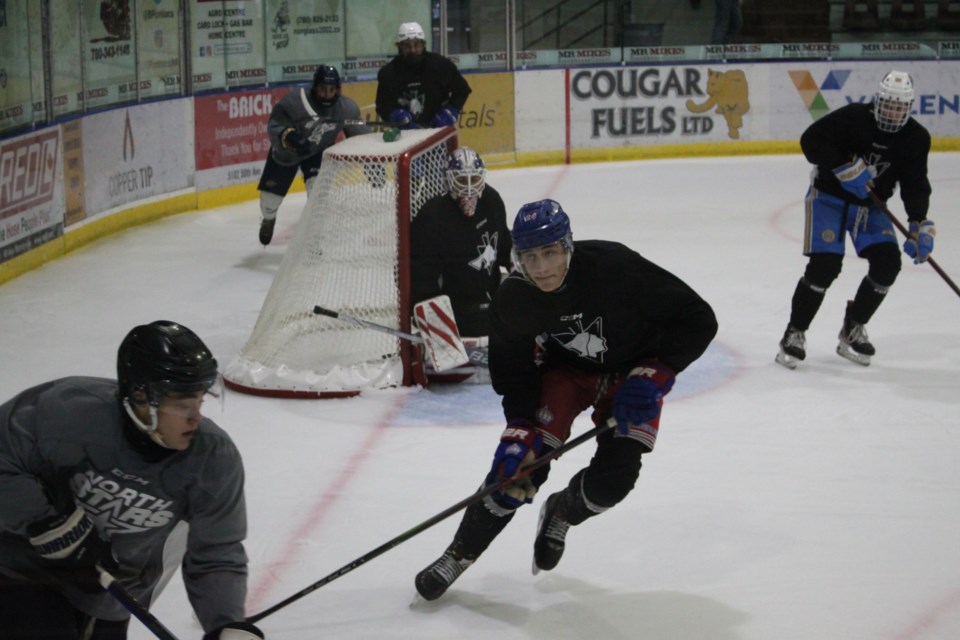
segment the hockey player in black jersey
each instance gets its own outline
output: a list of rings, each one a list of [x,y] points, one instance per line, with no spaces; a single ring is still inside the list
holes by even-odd
[[[451,153],[447,171],[448,193],[433,198],[425,203],[414,219],[411,228],[411,277],[412,299],[416,303],[438,295],[448,294],[461,336],[487,336],[489,332],[488,309],[490,302],[502,279],[501,270],[509,272],[512,243],[506,220],[505,206],[499,193],[486,182],[486,168],[481,158],[470,148],[462,147]]]
[[[775,361],[793,370],[806,355],[805,333],[815,316],[827,290],[840,273],[848,233],[858,256],[868,261],[868,270],[852,301],[848,301],[836,353],[856,363],[868,366],[875,351],[865,328],[896,279],[902,265],[893,224],[871,199],[871,193],[886,203],[899,183],[900,194],[909,222],[909,233],[902,250],[917,264],[926,261],[934,248],[935,224],[927,218],[931,188],[926,172],[931,139],[927,130],[909,116],[915,96],[912,79],[906,72],[892,71],[883,78],[872,104],[853,103],[835,110],[809,126],[799,141],[806,158],[816,166],[805,202],[806,219],[803,252],[810,259],[793,295],[790,318]]]
[[[622,501],[633,488],[641,467],[641,456],[655,448],[663,398],[673,386],[674,378],[703,353],[717,332],[717,321],[709,304],[681,280],[620,243],[604,241],[573,241],[568,217],[556,201],[544,200],[523,205],[515,219],[512,232],[515,271],[501,284],[491,305],[490,372],[494,389],[501,396],[506,422],[485,486],[512,476],[519,469],[568,440],[574,418],[590,409],[596,426],[614,418],[618,427],[598,435],[596,452],[588,466],[575,474],[565,488],[549,496],[543,503],[534,544],[534,572],[553,569],[563,554],[568,530]],[[440,558],[416,575],[415,586],[424,599],[436,599],[472,564],[511,520],[517,508],[531,501],[549,473],[549,464],[467,508],[453,540]]]
[[[263,632],[244,621],[248,561],[242,545],[246,532],[243,461],[229,435],[200,412],[203,398],[218,387],[217,362],[202,341],[189,329],[173,322],[159,321],[133,328],[120,345],[117,357],[118,380],[74,376],[29,388],[0,406],[0,638],[78,640],[124,640],[130,613],[99,585],[99,567],[109,572],[143,607],[151,605],[179,565],[190,602],[208,640],[263,640]]]
[[[404,128],[456,126],[460,114],[471,91],[470,86],[452,61],[439,54],[425,50],[426,36],[421,26],[415,22],[400,24],[396,41],[398,55],[379,70],[377,91],[375,101],[377,114],[382,120],[398,123]]]
[[[360,123],[360,109],[353,99],[342,95],[340,74],[333,66],[320,64],[316,70],[310,87],[299,87],[287,93],[273,108],[268,123],[268,133],[271,145],[258,186],[262,216],[259,237],[261,243],[266,246],[272,241],[278,208],[300,170],[309,192],[311,184],[319,173],[323,151],[337,142],[341,135],[347,137],[372,132],[369,127]]]

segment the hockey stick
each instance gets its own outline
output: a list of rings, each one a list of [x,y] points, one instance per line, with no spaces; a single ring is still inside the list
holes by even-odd
[[[313,310],[314,314],[322,315],[343,321],[359,327],[373,330],[388,334],[415,344],[426,344],[422,336],[413,334],[375,323],[353,316],[342,313],[316,305]],[[488,363],[485,351],[474,347],[465,347],[470,364],[486,367]],[[478,356],[474,357],[475,352]]]
[[[125,608],[134,616],[150,631],[161,640],[177,640],[177,637],[131,595],[123,586],[119,584],[113,576],[103,569],[98,567],[100,573],[99,577],[101,586],[106,590]]]
[[[247,618],[247,622],[253,624],[350,572],[462,510],[501,490],[518,479],[526,476],[581,444],[604,433],[615,426],[616,422],[612,419],[605,424],[596,427],[573,439],[556,449],[541,456],[529,465],[518,471],[515,475],[480,490],[360,557],[293,595],[263,611]]]
[[[910,238],[911,236],[908,230],[892,213],[883,201],[871,190],[869,192],[870,198],[873,202],[891,221],[896,227],[906,238]],[[928,257],[926,261],[944,280],[959,297],[960,295],[960,288],[943,270],[932,257]]]

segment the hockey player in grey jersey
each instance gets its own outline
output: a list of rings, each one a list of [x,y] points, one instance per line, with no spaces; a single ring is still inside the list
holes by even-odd
[[[29,388],[0,406],[0,637],[114,640],[126,638],[129,613],[98,585],[99,567],[111,573],[142,605],[149,607],[180,565],[188,597],[208,640],[253,640],[265,637],[257,628],[244,622],[248,562],[242,544],[246,534],[243,463],[233,441],[220,427],[200,414],[204,396],[217,390],[217,362],[197,335],[181,325],[165,320],[133,328],[118,349],[118,381],[89,377],[68,377]]]
[[[268,130],[271,146],[258,187],[262,216],[259,240],[265,246],[271,242],[278,208],[300,170],[309,192],[312,182],[319,172],[324,150],[333,145],[343,136],[347,137],[372,132],[370,128],[360,122],[361,113],[356,101],[341,94],[341,81],[339,73],[334,67],[322,64],[316,69],[311,87],[299,87],[286,94],[272,110],[268,123]]]

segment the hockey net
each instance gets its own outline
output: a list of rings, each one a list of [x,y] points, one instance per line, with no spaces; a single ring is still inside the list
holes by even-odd
[[[364,389],[413,384],[419,350],[392,335],[313,313],[314,305],[409,333],[411,316],[409,288],[409,232],[411,219],[428,199],[444,193],[448,153],[458,145],[455,128],[404,131],[397,141],[385,142],[380,132],[351,137],[327,149],[294,237],[283,258],[250,337],[238,356],[223,370],[224,378],[229,387],[253,394],[280,397],[339,397],[355,395]]]

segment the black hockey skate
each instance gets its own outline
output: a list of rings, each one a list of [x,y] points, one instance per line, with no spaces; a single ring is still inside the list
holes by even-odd
[[[423,598],[429,601],[435,600],[444,594],[451,585],[474,561],[459,556],[452,544],[440,558],[418,574],[415,579],[415,585],[418,592]]]
[[[534,544],[534,556],[532,570],[535,575],[542,570],[547,571],[554,569],[562,557],[565,547],[565,540],[570,524],[564,519],[560,506],[564,492],[559,492],[550,495],[543,505],[540,512],[536,537]]]
[[[805,332],[788,325],[780,344],[780,349],[775,359],[776,362],[790,369],[795,369],[800,361],[804,360],[806,355],[805,348]]]
[[[870,342],[864,325],[845,318],[843,325],[838,337],[839,341],[837,348],[837,354],[862,366],[868,366],[875,352],[875,348]]]
[[[261,221],[259,232],[259,239],[261,244],[265,246],[269,245],[272,240],[276,218],[270,219],[263,218]]]

